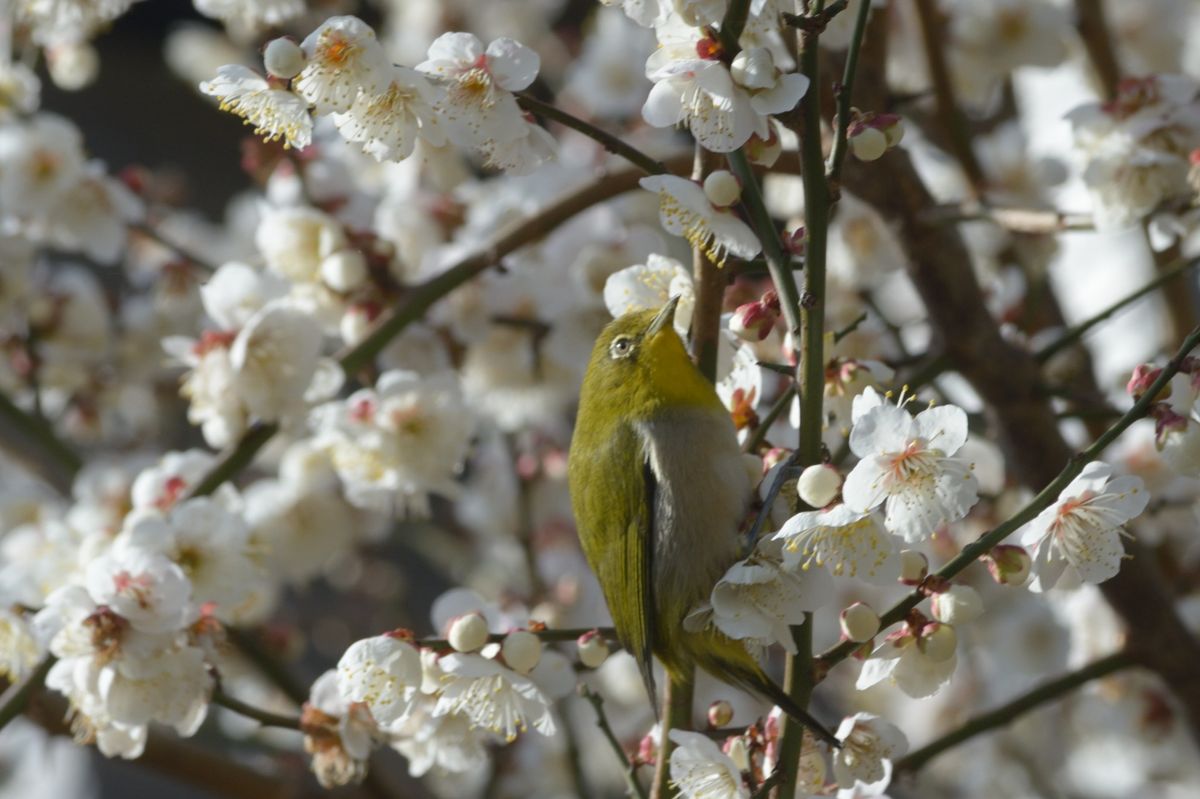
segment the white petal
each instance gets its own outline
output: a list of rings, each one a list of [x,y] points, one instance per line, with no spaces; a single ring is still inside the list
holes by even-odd
[[[540,66],[540,57],[535,51],[515,40],[508,38],[499,38],[489,44],[486,52],[489,59],[489,66],[499,85],[509,91],[520,91],[528,87],[537,76]]]

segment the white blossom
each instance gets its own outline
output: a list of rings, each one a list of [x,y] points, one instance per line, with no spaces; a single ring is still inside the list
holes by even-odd
[[[1094,461],[1088,464],[1077,477],[1061,491],[1057,501],[1017,531],[1021,545],[1032,553],[1034,578],[1031,588],[1041,590],[1052,588],[1069,565],[1084,582],[1097,583],[1104,582],[1117,574],[1124,554],[1121,533],[1122,526],[1142,512],[1150,499],[1141,479],[1135,476],[1115,476],[1113,468],[1104,462]]]
[[[878,796],[885,791],[891,779],[893,761],[907,752],[908,742],[904,735],[895,725],[871,713],[857,713],[853,716],[845,718],[835,734],[842,746],[833,753],[833,769],[839,788],[846,789],[858,788],[858,796]]]
[[[843,488],[844,503],[852,510],[865,513],[885,503],[885,527],[910,542],[922,541],[944,524],[961,519],[977,501],[977,484],[970,463],[955,456],[965,443],[968,433],[966,412],[952,405],[926,409],[913,417],[903,407],[882,401],[872,389],[868,389],[855,403],[849,447],[860,460],[846,478]]]
[[[884,586],[892,583],[899,577],[900,563],[895,539],[884,530],[875,511],[860,512],[853,510],[843,503],[827,509],[799,513],[787,520],[774,536],[775,540],[783,542],[782,556],[785,567],[808,572],[812,565],[825,568],[835,576],[855,577]]]
[[[317,113],[344,112],[349,110],[361,91],[374,94],[385,87],[390,71],[388,59],[373,30],[361,20],[352,16],[338,16],[327,19],[300,43],[307,60],[304,68],[292,83],[293,90],[310,103]]]
[[[730,208],[719,208],[713,205],[700,185],[688,179],[672,175],[655,175],[643,178],[639,182],[642,187],[657,194],[659,199],[659,217],[664,230],[687,240],[693,247],[703,250],[710,259],[719,265],[724,263],[728,254],[743,259],[755,257],[761,250],[761,244],[752,230]]]
[[[603,297],[605,305],[612,316],[617,317],[627,313],[661,307],[672,297],[679,297],[673,322],[675,329],[684,337],[690,327],[695,301],[695,291],[691,273],[676,259],[652,253],[647,258],[645,264],[636,264],[611,274],[604,284]]]
[[[405,720],[421,687],[422,667],[419,651],[408,642],[388,634],[356,641],[339,660],[337,668],[337,691],[348,702],[361,702],[366,704],[375,720],[383,728]]]
[[[671,739],[676,745],[670,756],[669,766],[671,782],[685,799],[749,799],[750,793],[735,762],[717,746],[716,742],[703,734],[674,729],[669,734]]]
[[[471,654],[450,654],[437,661],[443,673],[441,692],[434,710],[434,717],[460,713],[470,719],[472,725],[496,733],[510,742],[530,726],[542,735],[552,736],[556,729],[551,711],[551,701],[532,679],[507,668],[494,660]]]
[[[348,141],[361,143],[364,151],[379,161],[401,161],[413,153],[418,136],[434,146],[442,146],[446,139],[434,109],[441,99],[441,93],[425,76],[415,70],[393,65],[378,91],[362,91],[347,111],[333,115],[339,133]]]
[[[308,111],[308,101],[241,65],[226,65],[219,68],[216,78],[200,83],[200,92],[218,98],[220,110],[230,112],[244,119],[246,123],[253,126],[255,134],[263,136],[267,141],[282,141],[285,146],[303,149],[311,143],[313,123]]]

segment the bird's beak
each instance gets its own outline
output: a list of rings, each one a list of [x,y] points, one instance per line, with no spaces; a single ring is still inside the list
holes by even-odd
[[[651,323],[646,332],[647,337],[653,336],[665,327],[673,322],[676,308],[680,299],[679,294],[671,297],[654,318]]]

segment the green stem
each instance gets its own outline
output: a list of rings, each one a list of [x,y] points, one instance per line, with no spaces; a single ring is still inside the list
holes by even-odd
[[[56,657],[48,654],[36,665],[32,671],[23,678],[9,687],[0,698],[0,731],[15,718],[23,713],[34,695],[42,689],[47,674],[56,661]]]
[[[1054,480],[1047,485],[1018,513],[963,548],[958,555],[937,572],[937,577],[947,580],[951,579],[1033,518],[1056,500],[1059,494],[1079,473],[1132,424],[1146,415],[1157,400],[1158,395],[1181,369],[1184,360],[1200,342],[1200,326],[1191,332],[1157,379],[1134,405],[1086,449],[1074,455]],[[909,611],[926,597],[918,588],[881,615],[881,629],[903,620]],[[846,658],[860,645],[853,642],[844,642],[831,648],[819,656],[824,671]]]
[[[852,93],[858,61],[869,15],[873,4],[868,0],[863,0],[859,6],[854,28],[847,54],[841,84],[836,93],[836,127],[828,171],[829,181],[835,184],[839,181],[848,146],[847,132],[850,124]],[[817,91],[816,87],[810,85],[810,91]]]
[[[796,386],[791,382],[781,393],[764,416],[760,419],[758,424],[747,438],[743,445],[743,451],[750,453],[755,453],[760,445],[764,443],[769,429],[780,416],[788,409],[796,395]]]
[[[603,705],[603,698],[598,694],[585,685],[581,685],[580,690],[582,695],[594,708],[596,715],[596,723],[617,757],[622,767],[627,787],[627,795],[643,799],[647,799],[646,791],[637,778],[636,764],[631,760],[616,736],[607,718]]]
[[[1200,258],[1193,258],[1177,264],[1160,273],[1157,277],[1132,293],[1122,298],[1097,314],[1073,326],[1059,338],[1036,351],[1035,357],[1040,363],[1044,363],[1058,353],[1082,338],[1086,333],[1124,308],[1168,282],[1175,277],[1200,265]]]
[[[212,493],[224,483],[231,479],[252,463],[256,455],[268,442],[278,430],[277,424],[260,423],[253,424],[235,446],[226,451],[214,466],[189,492],[188,498],[206,496]]]
[[[608,627],[591,627],[587,628],[571,628],[545,629],[533,632],[542,642],[568,642],[573,641],[590,632],[598,633],[611,643],[616,641],[616,634],[614,628]],[[412,642],[418,647],[438,650],[450,648],[448,640],[437,638],[422,638]],[[488,643],[502,643],[508,633],[495,633],[489,635],[487,639]]]
[[[604,149],[625,159],[649,174],[662,174],[667,172],[668,168],[663,162],[653,158],[617,137],[551,104],[538,99],[527,93],[522,92],[516,94],[518,104],[527,111],[555,121],[584,135],[602,145]]]
[[[959,727],[895,762],[895,772],[915,771],[943,752],[973,737],[1007,725],[1018,717],[1042,705],[1055,700],[1087,683],[1135,665],[1135,660],[1128,652],[1117,652],[1044,684],[1000,707],[982,714],[966,722]]]
[[[809,90],[802,102],[800,145],[805,203],[806,254],[804,296],[801,308],[800,428],[797,465],[806,466],[821,463],[822,456],[823,403],[825,382],[824,329],[825,322],[827,241],[831,210],[831,193],[826,175],[821,130],[821,79],[818,43],[819,31],[802,32],[801,72],[809,78]],[[810,615],[803,624],[793,630],[798,652],[787,657],[783,688],[798,707],[807,708],[813,687],[812,636]],[[789,715],[782,720],[777,767],[781,773],[777,796],[790,798],[795,794],[798,766],[803,744],[804,727]],[[823,12],[824,0],[816,0],[809,12],[815,16]]]
[[[676,745],[669,738],[670,731],[674,729],[689,730],[692,726],[692,705],[694,693],[694,670],[690,668],[681,674],[667,672],[667,683],[664,699],[665,710],[660,728],[660,736],[654,782],[651,799],[670,799],[679,795],[670,781],[669,759]]]

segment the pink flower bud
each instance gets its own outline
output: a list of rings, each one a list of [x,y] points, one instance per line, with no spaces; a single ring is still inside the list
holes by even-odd
[[[715,729],[719,729],[728,726],[732,721],[734,713],[732,706],[727,700],[719,700],[712,703],[709,707],[707,713],[707,719],[709,727]]]
[[[876,160],[882,156],[888,148],[888,139],[885,133],[873,127],[864,127],[861,131],[850,137],[849,143],[851,151],[861,161],[867,162]]]
[[[655,763],[657,759],[657,743],[656,736],[652,733],[644,736],[640,741],[636,752],[633,759],[635,764],[642,764],[651,765]]]
[[[1136,400],[1142,396],[1162,373],[1162,369],[1148,364],[1141,364],[1135,368],[1126,388],[1127,392]]]
[[[784,243],[788,250],[794,255],[803,255],[805,252],[808,238],[805,226],[800,226],[784,236]]]
[[[1025,549],[1019,546],[1005,544],[994,547],[986,558],[986,563],[992,577],[998,584],[1005,585],[1022,586],[1027,580],[1031,570],[1031,557]]]
[[[577,651],[580,662],[587,668],[597,668],[604,663],[609,654],[609,648],[603,636],[596,629],[585,633],[577,639]]]
[[[739,306],[734,313],[730,323],[730,329],[740,338],[747,341],[760,341],[766,338],[773,328],[778,318],[778,314],[774,312],[760,301],[756,301]]]

